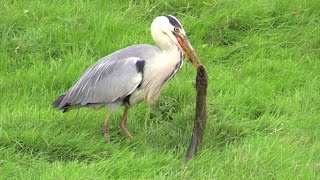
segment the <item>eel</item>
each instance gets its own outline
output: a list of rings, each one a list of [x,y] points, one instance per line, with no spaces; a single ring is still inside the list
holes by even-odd
[[[201,64],[197,67],[196,86],[196,93],[197,91],[196,100],[196,109],[194,121],[194,125],[191,140],[186,154],[185,159],[186,162],[190,160],[197,152],[200,144],[201,144],[204,134],[206,126],[207,120],[207,104],[206,99],[208,82],[208,78],[207,73],[203,65]]]

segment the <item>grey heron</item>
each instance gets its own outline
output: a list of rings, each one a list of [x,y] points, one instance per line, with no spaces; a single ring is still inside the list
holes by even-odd
[[[131,139],[132,137],[127,128],[127,121],[128,111],[130,107],[144,100],[152,104],[157,98],[162,88],[177,72],[182,67],[184,56],[191,62],[194,67],[197,67],[200,63],[197,55],[186,36],[186,32],[177,18],[171,15],[157,16],[151,24],[151,33],[154,40],[158,47],[145,44],[134,45],[117,51],[101,59],[85,71],[85,72],[73,86],[57,98],[53,103],[54,107],[65,112],[73,108],[86,107],[96,108],[105,107],[107,108],[106,118],[103,125],[102,132],[108,142],[109,140],[109,132],[108,128],[110,113],[115,110],[121,105],[125,106],[120,125],[121,128],[127,137]]]

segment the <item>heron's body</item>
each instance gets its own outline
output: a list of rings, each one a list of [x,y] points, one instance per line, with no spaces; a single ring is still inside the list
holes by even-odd
[[[129,107],[146,99],[150,103],[154,102],[158,96],[163,86],[173,77],[183,64],[183,53],[194,64],[190,54],[188,54],[188,49],[194,55],[196,55],[186,36],[181,24],[174,16],[169,15],[156,17],[151,25],[151,34],[158,47],[150,45],[143,44],[131,46],[115,52],[103,58],[90,67],[70,89],[58,97],[52,105],[56,108],[65,111],[75,108],[82,107],[92,107],[97,108],[102,107],[106,107],[111,111],[122,105],[126,106],[121,123],[121,127],[129,138],[131,136],[126,127],[127,116]],[[109,112],[107,115],[103,130],[104,135],[108,136],[108,128]]]
[[[158,96],[163,85],[179,70],[183,63],[183,58],[179,49],[175,48],[170,51],[162,51],[158,48],[154,46],[145,44],[141,44],[128,47],[113,53],[103,58],[96,63],[85,72],[78,81],[78,82],[59,98],[57,100],[55,104],[58,108],[66,111],[70,108],[75,108],[83,106],[98,108],[105,106],[110,110],[115,110],[118,106],[123,104],[131,106],[144,100],[146,100],[151,103],[155,101]],[[116,81],[114,81],[114,77],[118,77]],[[162,67],[167,67],[164,71]],[[148,79],[145,78],[147,75]]]

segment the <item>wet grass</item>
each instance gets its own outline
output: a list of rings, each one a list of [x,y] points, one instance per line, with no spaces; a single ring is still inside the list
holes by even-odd
[[[316,179],[320,172],[320,142],[319,138],[320,116],[320,33],[320,3],[316,1],[226,1],[222,0],[213,2],[161,1],[142,1],[56,1],[52,2],[32,1],[1,1],[0,24],[0,178],[35,179],[80,179],[132,178],[183,179],[263,179],[267,178],[286,179]],[[149,27],[153,18],[163,14],[176,14],[188,32],[189,38],[201,58],[209,73],[208,104],[209,117],[207,130],[201,151],[190,163],[184,164],[183,159],[190,139],[195,109],[195,91],[194,87],[195,71],[187,62],[178,74],[164,89],[157,103],[150,108],[145,102],[131,109],[129,116],[129,129],[134,135],[134,139],[128,142],[120,132],[119,125],[122,109],[112,115],[111,128],[112,143],[106,145],[100,132],[105,110],[82,109],[63,114],[49,107],[54,98],[72,85],[85,69],[102,57],[116,50],[133,44],[144,43],[154,44],[151,38]]]

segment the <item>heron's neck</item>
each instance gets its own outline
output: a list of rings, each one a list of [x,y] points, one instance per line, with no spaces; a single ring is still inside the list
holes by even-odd
[[[181,52],[179,48],[178,48],[176,44],[174,44],[167,36],[166,38],[158,39],[156,41],[158,47],[159,47],[163,54],[165,54],[172,57],[176,57],[178,59],[176,60],[180,60],[182,58],[181,56]]]
[[[174,50],[172,49],[177,49],[177,47],[175,43],[169,38],[169,36],[163,33],[157,28],[152,28],[151,33],[153,38],[155,42],[162,52],[168,52]]]

